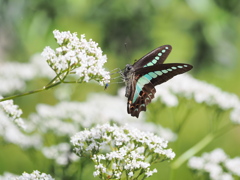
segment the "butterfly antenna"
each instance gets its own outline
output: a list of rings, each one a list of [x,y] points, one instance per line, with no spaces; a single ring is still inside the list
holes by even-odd
[[[126,56],[129,60],[130,58],[129,53],[126,41],[124,44],[126,52],[126,53],[127,56]]]
[[[124,44],[126,52],[128,52],[127,49],[127,43],[125,42]]]

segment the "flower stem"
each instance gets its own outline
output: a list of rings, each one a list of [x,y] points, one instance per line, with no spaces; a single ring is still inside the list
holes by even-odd
[[[179,168],[181,165],[191,157],[201,150],[202,149],[207,145],[213,140],[215,136],[213,134],[209,134],[206,136],[198,143],[184,153],[172,163],[172,168],[175,169]]]
[[[205,147],[216,138],[221,135],[222,135],[227,132],[235,126],[228,126],[228,125],[222,128],[217,131],[210,133],[206,136],[199,142],[191,148],[184,153],[179,157],[172,163],[172,168],[175,169],[179,168],[182,164],[197,153]]]
[[[49,84],[40,89],[30,91],[22,93],[16,95],[10,96],[0,99],[0,102],[7,100],[13,99],[15,98],[24,96],[40,92],[46,90],[50,89],[51,88],[60,84],[61,83],[63,82],[59,81],[51,84]]]

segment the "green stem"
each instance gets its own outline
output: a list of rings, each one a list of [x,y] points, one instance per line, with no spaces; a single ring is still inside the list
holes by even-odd
[[[26,93],[21,93],[16,95],[10,96],[0,99],[0,102],[7,100],[13,99],[15,98],[24,96],[40,92],[46,90],[50,89],[51,88],[60,84],[62,82],[60,81],[58,82],[56,82],[52,84],[48,84],[48,85],[43,87],[43,88],[31,91],[25,92]]]
[[[184,153],[172,163],[172,168],[175,169],[179,168],[180,166],[190,158],[193,156],[205,147],[216,138],[221,135],[222,135],[227,132],[235,126],[226,126],[222,128],[214,133],[211,133],[206,136],[199,142],[191,148]]]
[[[0,102],[7,100],[13,99],[15,98],[24,96],[40,92],[46,90],[47,90],[60,84],[61,83],[74,83],[72,82],[66,82],[64,81],[69,73],[68,73],[66,69],[65,71],[61,72],[61,74],[56,74],[56,75],[47,85],[40,89],[35,90],[26,92],[11,96],[0,99]]]
[[[181,165],[191,157],[201,150],[202,149],[207,145],[213,140],[215,136],[212,134],[208,134],[208,135],[201,140],[201,141],[191,148],[184,153],[178,158],[177,159],[177,160],[172,163],[172,168],[175,169],[179,168]]]
[[[182,119],[179,124],[178,127],[177,127],[175,132],[178,134],[180,134],[181,131],[183,127],[186,123],[186,120],[187,122],[189,115],[190,117],[191,111],[193,109],[188,108],[187,112],[185,114],[182,118]]]

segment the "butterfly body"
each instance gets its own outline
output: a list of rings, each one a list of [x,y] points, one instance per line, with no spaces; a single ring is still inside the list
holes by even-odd
[[[146,111],[146,107],[151,101],[153,99],[156,92],[155,86],[165,82],[175,76],[186,72],[192,69],[192,65],[180,63],[175,63],[163,64],[163,63],[171,51],[172,47],[169,45],[165,45],[155,49],[140,59],[132,65],[127,64],[124,71],[122,75],[126,85],[126,91],[125,96],[128,98],[127,111],[132,116],[138,117],[141,111]]]

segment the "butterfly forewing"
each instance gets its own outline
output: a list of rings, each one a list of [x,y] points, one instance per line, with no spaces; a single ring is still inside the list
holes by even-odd
[[[157,48],[147,54],[141,58],[136,62],[132,65],[136,68],[140,68],[152,66],[163,63],[170,53],[172,49],[173,48],[169,45],[165,45]]]
[[[135,71],[136,76],[139,77],[137,81],[137,85],[139,83],[139,79],[147,79],[155,86],[164,82],[165,82],[170,79],[179,74],[185,73],[186,72],[192,69],[192,65],[179,63],[171,63],[169,64],[165,64],[157,65],[145,68],[142,68]]]

